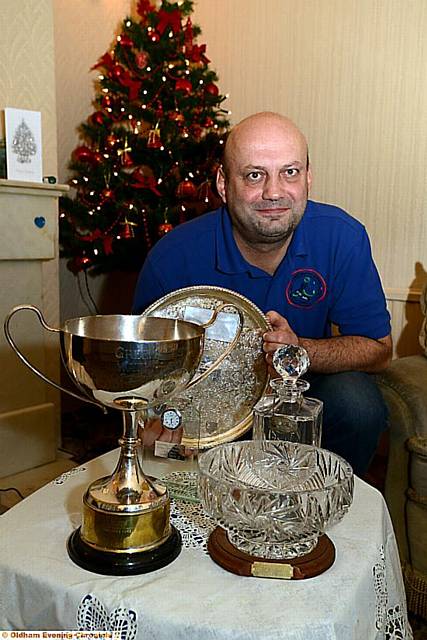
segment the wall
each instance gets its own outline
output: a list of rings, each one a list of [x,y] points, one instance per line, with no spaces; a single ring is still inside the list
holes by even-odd
[[[13,306],[20,304],[34,304],[40,308],[48,324],[55,327],[59,325],[59,292],[57,234],[57,208],[56,197],[44,196],[46,190],[41,185],[13,190],[10,184],[1,186],[2,240],[0,254],[0,322]],[[0,0],[0,112],[5,106],[41,111],[43,174],[57,175],[57,157],[53,22],[52,0]],[[0,449],[2,453],[0,476],[49,461],[55,457],[59,420],[59,393],[32,374],[16,357],[6,343],[2,332],[0,336]],[[59,379],[59,354],[57,336],[41,330],[39,323],[26,316],[12,323],[17,342],[35,365],[51,378]],[[44,253],[37,248],[30,214],[46,217],[50,249]],[[5,133],[1,126],[0,137]]]
[[[252,112],[267,109],[285,112],[298,123],[308,137],[314,177],[312,198],[341,205],[366,224],[393,316],[393,331],[397,355],[418,351],[417,334],[421,320],[417,303],[421,285],[427,278],[427,223],[423,208],[427,193],[427,138],[426,134],[427,106],[426,62],[427,58],[427,10],[425,0],[302,0],[296,2],[289,0],[197,0],[193,19],[203,28],[199,43],[206,42],[211,65],[219,74],[221,92],[231,94],[226,104],[232,110],[232,123]],[[60,176],[65,176],[65,160],[77,141],[74,127],[89,115],[92,90],[89,69],[111,42],[116,28],[131,6],[124,0],[91,2],[54,0],[56,33],[57,83],[62,100],[58,96],[60,153]],[[66,281],[68,300],[71,285],[69,276]]]

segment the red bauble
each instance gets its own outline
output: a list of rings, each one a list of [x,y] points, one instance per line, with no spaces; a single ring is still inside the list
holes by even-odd
[[[124,77],[125,71],[124,67],[120,65],[114,65],[114,66],[111,70],[111,77],[116,80],[119,81]]]
[[[78,162],[82,162],[93,163],[95,159],[95,155],[93,151],[89,148],[85,146],[80,146],[75,149],[72,154],[74,161]]]
[[[113,135],[111,134],[106,137],[106,142],[110,147],[114,147],[117,143],[118,141],[116,137]]]
[[[210,83],[205,86],[205,91],[211,95],[214,96],[218,96],[219,92],[219,90],[217,86],[214,83]]]
[[[105,202],[106,200],[110,200],[114,198],[114,192],[112,189],[106,188],[101,193],[101,202]]]
[[[101,102],[102,107],[106,109],[107,108],[111,108],[113,104],[113,100],[111,96],[107,94],[102,97]]]
[[[118,42],[121,46],[130,48],[134,46],[134,42],[130,37],[125,34],[119,36]]]
[[[175,111],[173,111],[169,113],[169,119],[174,121],[180,124],[185,120],[184,116],[182,113]]]
[[[105,114],[101,111],[97,111],[92,114],[90,118],[93,124],[96,125],[103,126],[105,122]]]
[[[139,69],[143,69],[147,66],[148,58],[148,54],[143,51],[138,53],[135,56],[135,60],[136,64]]]
[[[104,160],[104,158],[102,154],[98,151],[93,153],[93,163],[95,164],[99,164],[103,162]]]
[[[185,93],[190,94],[192,90],[192,85],[190,81],[185,78],[180,78],[176,81],[175,86],[175,90],[177,91],[181,91]]]
[[[193,126],[192,124],[190,128],[192,135],[195,137],[193,138],[199,139],[201,136],[203,132],[203,128],[199,125],[195,124]]]
[[[90,257],[85,256],[77,256],[71,260],[67,264],[69,270],[76,274],[89,267],[91,263]]]
[[[163,223],[158,226],[158,233],[159,237],[161,237],[165,235],[165,234],[169,232],[173,229],[173,225],[169,224],[171,223]]]
[[[151,31],[149,35],[150,38],[152,42],[159,42],[160,38],[160,35],[155,31]]]
[[[178,184],[176,195],[182,199],[189,200],[194,199],[197,195],[197,190],[195,184],[190,180],[185,180]]]
[[[209,128],[213,126],[214,124],[214,120],[210,117],[206,117],[206,118],[203,124],[204,127]]]

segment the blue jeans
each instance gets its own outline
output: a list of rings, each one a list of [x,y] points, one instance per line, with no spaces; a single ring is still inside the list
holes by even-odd
[[[388,414],[386,406],[372,375],[366,373],[349,371],[335,374],[314,374],[304,376],[311,385],[305,395],[320,399],[323,403],[323,421],[322,446],[344,457],[352,466],[355,474],[362,477],[366,472],[377,446],[380,434],[388,427],[387,420]]]

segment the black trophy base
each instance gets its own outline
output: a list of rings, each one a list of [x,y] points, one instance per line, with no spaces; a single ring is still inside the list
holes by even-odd
[[[106,575],[135,575],[154,571],[167,565],[177,558],[182,548],[182,540],[179,531],[173,527],[170,535],[165,542],[155,549],[130,553],[123,552],[119,553],[94,549],[82,540],[80,534],[80,527],[73,532],[67,542],[67,549],[69,556],[73,562],[82,568],[94,573]]]

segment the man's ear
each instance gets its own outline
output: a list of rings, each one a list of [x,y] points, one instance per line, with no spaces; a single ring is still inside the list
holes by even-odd
[[[217,190],[223,202],[226,203],[226,188],[225,190],[226,183],[226,179],[223,167],[221,164],[217,171],[216,180],[216,184]]]
[[[311,187],[313,178],[311,170],[311,167],[309,167],[307,173],[307,182],[308,192],[310,192]]]

